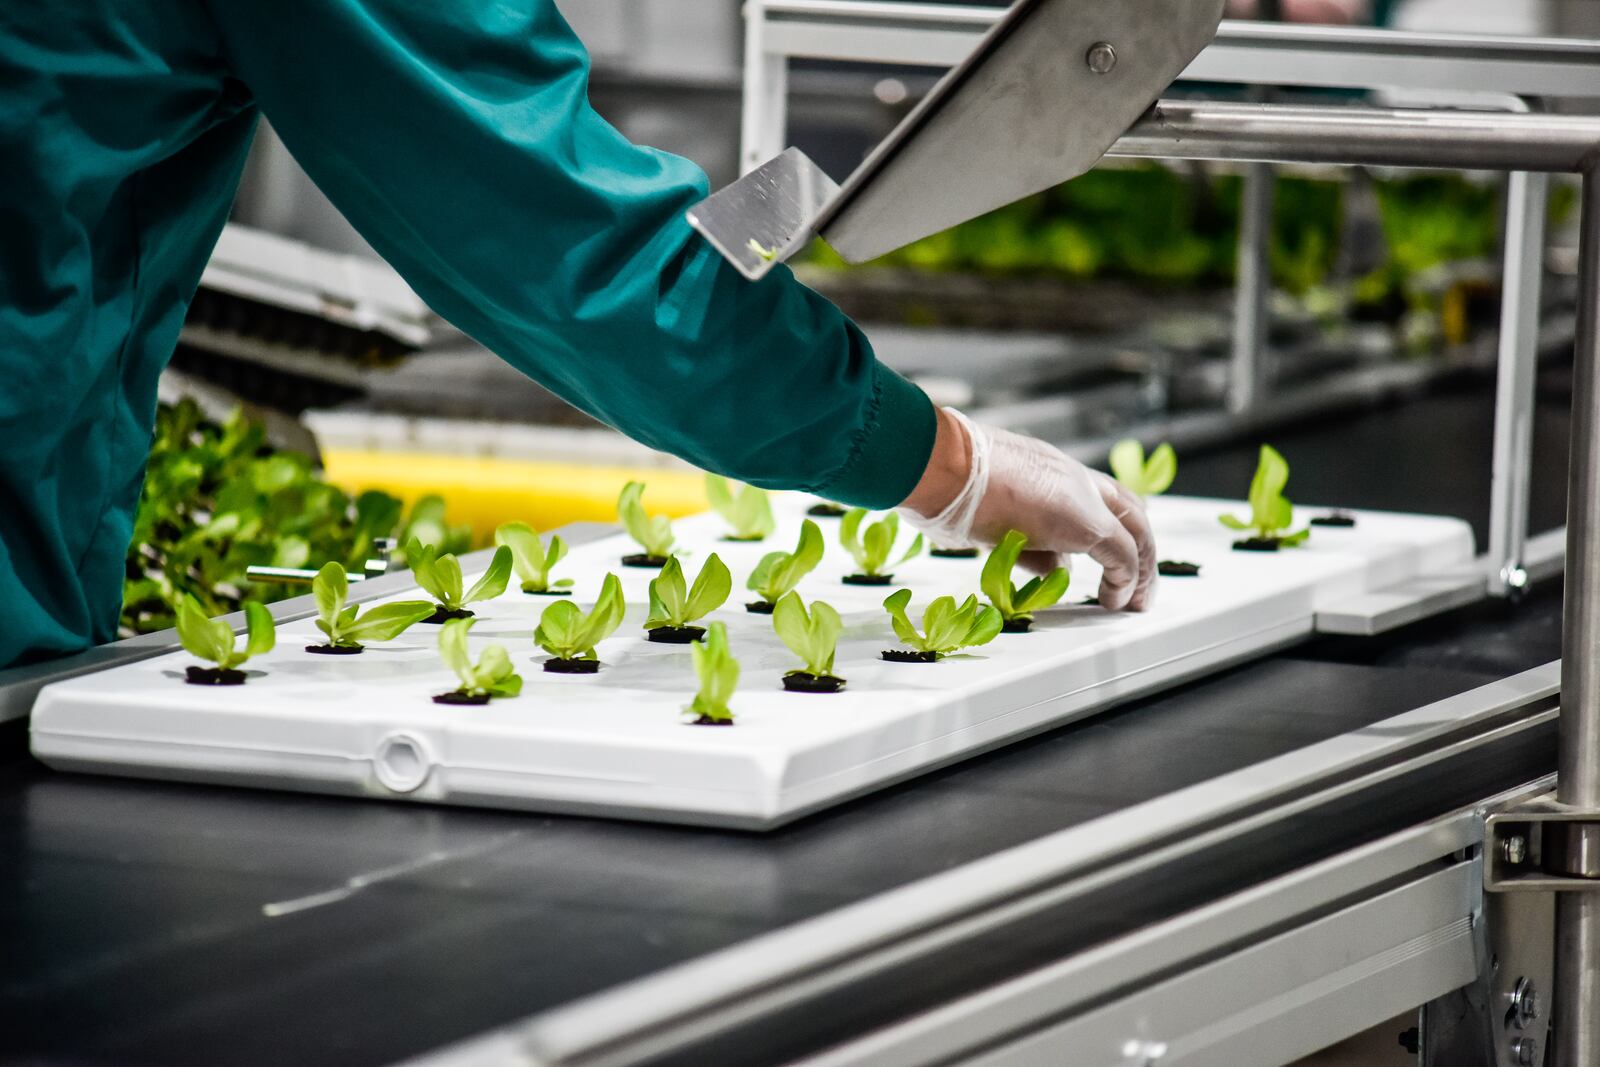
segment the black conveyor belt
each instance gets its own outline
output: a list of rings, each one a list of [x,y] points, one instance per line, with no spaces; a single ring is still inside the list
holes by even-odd
[[[1560,589],[1546,588],[1514,608],[1488,603],[1374,642],[1322,640],[998,751],[763,835],[52,774],[29,760],[18,724],[0,728],[0,1060],[233,1064],[378,1063],[417,1053],[1182,787],[1340,734],[1558,657]],[[1487,500],[1481,394],[1446,395],[1279,438],[1295,465],[1293,496],[1436,510]],[[1183,492],[1236,494],[1254,462],[1249,449],[1185,459]],[[1398,437],[1409,423],[1408,456],[1429,472],[1413,495],[1395,499]],[[1483,478],[1481,493],[1453,484],[1456,463]]]

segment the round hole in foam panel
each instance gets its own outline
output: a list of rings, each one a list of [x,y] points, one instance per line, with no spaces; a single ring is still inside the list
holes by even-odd
[[[432,758],[426,745],[420,738],[408,733],[393,733],[384,737],[376,748],[373,759],[374,772],[380,783],[394,792],[405,793],[414,791],[423,785],[431,772]]]

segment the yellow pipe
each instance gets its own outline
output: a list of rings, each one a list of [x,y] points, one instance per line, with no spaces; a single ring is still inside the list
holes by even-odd
[[[617,495],[628,480],[646,482],[645,505],[651,513],[678,517],[707,510],[703,474],[677,469],[581,465],[527,460],[418,453],[334,449],[322,453],[327,479],[347,492],[381,489],[410,503],[423,495],[438,494],[446,500],[448,521],[472,524],[476,543],[487,543],[497,525],[519,519],[542,531],[575,521],[614,522]]]

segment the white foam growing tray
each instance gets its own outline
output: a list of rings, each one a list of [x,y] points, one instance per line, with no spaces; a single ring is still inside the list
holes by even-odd
[[[779,498],[780,532],[766,546],[720,543],[721,522],[707,515],[677,523],[691,577],[710,550],[719,552],[735,574],[735,594],[719,613],[743,670],[733,728],[685,725],[681,713],[695,686],[688,648],[645,642],[641,628],[651,572],[617,566],[629,543],[619,535],[576,547],[562,567],[585,602],[608,569],[620,574],[630,606],[622,629],[598,649],[606,667],[595,677],[546,674],[530,634],[547,599],[512,591],[479,609],[473,644],[506,644],[527,680],[522,696],[481,707],[438,706],[429,697],[456,684],[436,655],[436,629],[421,625],[354,658],[307,654],[302,646],[321,640],[309,619],[281,626],[277,650],[249,665],[262,673],[240,688],[199,688],[180,681],[190,657],[180,652],[53,684],[42,691],[31,719],[33,752],[55,768],[481,806],[623,815],[678,822],[765,827],[1310,635],[1318,607],[1411,577],[1459,568],[1473,557],[1471,530],[1452,518],[1360,512],[1354,529],[1317,528],[1305,547],[1273,554],[1235,552],[1216,515],[1237,503],[1161,497],[1150,506],[1162,558],[1201,563],[1199,579],[1162,579],[1152,611],[1117,615],[1078,602],[1096,590],[1098,568],[1080,559],[1064,606],[1039,614],[1033,634],[1003,636],[972,654],[927,665],[883,662],[877,653],[896,644],[880,601],[891,590],[843,585],[851,562],[836,542],[837,520],[819,520],[830,545],[822,566],[801,584],[802,595],[835,604],[847,624],[836,663],[849,688],[836,696],[782,692],[780,675],[797,665],[772,632],[769,617],[745,613],[743,581],[764,550],[792,547],[806,500]],[[937,594],[976,591],[980,562],[923,557],[900,567],[896,583],[914,589],[914,612]]]

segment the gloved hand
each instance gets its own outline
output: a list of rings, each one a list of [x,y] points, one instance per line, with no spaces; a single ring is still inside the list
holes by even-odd
[[[1043,441],[973,423],[955,409],[941,409],[939,438],[928,474],[900,511],[904,518],[942,546],[994,545],[1012,528],[1029,538],[1021,563],[1039,574],[1066,563],[1065,554],[1085,552],[1104,568],[1098,599],[1107,610],[1143,610],[1150,599],[1156,568],[1155,544],[1141,499],[1107,475],[1089,469]],[[948,490],[964,463],[965,479],[952,498]],[[932,514],[926,514],[941,500],[949,501]]]

